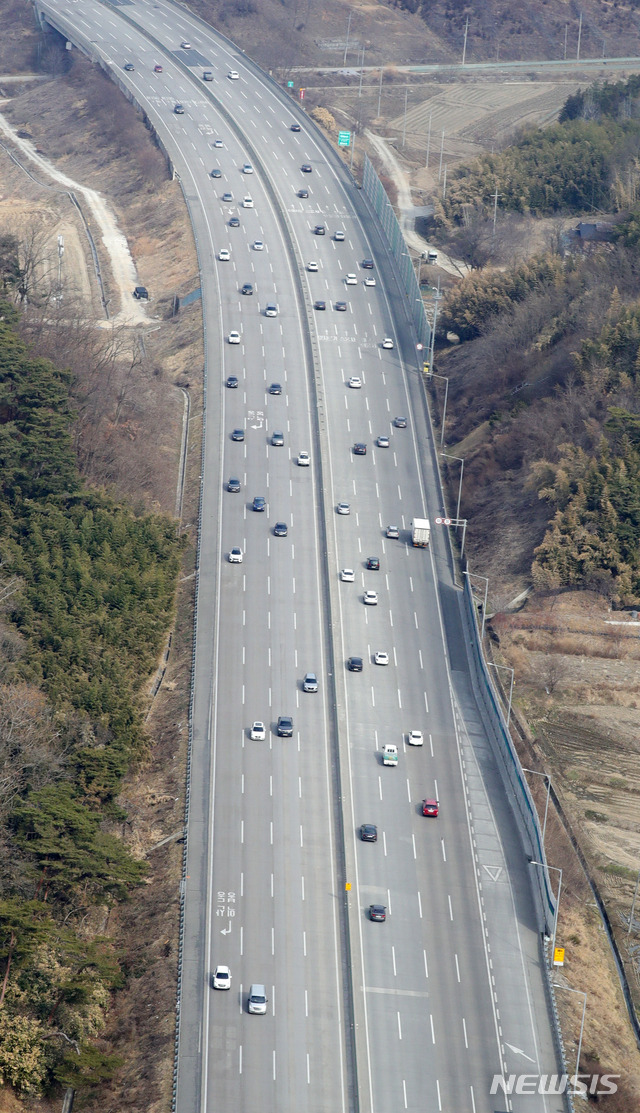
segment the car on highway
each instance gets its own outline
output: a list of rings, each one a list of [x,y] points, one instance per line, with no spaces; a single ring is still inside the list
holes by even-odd
[[[293,122],[290,126],[290,130],[293,132],[299,132],[301,131],[301,127],[299,123],[298,123]]]
[[[221,249],[218,253],[218,257],[219,261],[230,261],[230,253],[229,249]]]
[[[265,740],[266,736],[266,730],[264,722],[260,721],[254,721],[251,728],[250,735],[251,740]]]
[[[418,730],[410,730],[407,736],[407,744],[414,746],[423,746],[423,736],[422,731]]]
[[[345,502],[339,502],[337,505],[337,515],[350,515],[350,504]]]
[[[367,445],[362,442],[356,442],[353,447],[353,451],[354,455],[359,455],[363,456],[367,454]]]
[[[237,331],[233,330],[229,333],[228,340],[229,345],[236,345],[240,344],[240,335]]]
[[[265,316],[272,318],[277,317],[278,313],[278,307],[273,303],[267,303],[265,310]]]
[[[308,693],[314,693],[318,692],[318,682],[316,674],[312,672],[308,672],[303,679],[303,692]]]
[[[309,198],[309,191],[306,189],[302,188],[297,191],[297,194],[298,198],[305,199]]]
[[[233,195],[231,191],[227,191],[223,193],[221,200],[226,203],[233,201]]]
[[[312,171],[312,167],[310,164],[306,163],[301,165],[301,172],[306,173],[311,173]]]
[[[378,601],[378,595],[376,591],[370,590],[365,590],[363,597],[363,601],[365,605],[377,605]]]
[[[286,537],[288,534],[288,527],[286,523],[282,522],[276,522],[274,529],[274,535],[277,537]]]
[[[248,1000],[248,1012],[252,1014],[266,1014],[267,1008],[267,999],[264,985],[260,984],[252,984],[250,988]]]
[[[135,68],[133,64],[129,62],[127,62],[126,64],[125,62],[123,69],[128,72],[132,72]]]
[[[254,201],[250,195],[246,195],[243,199],[242,203],[242,207],[254,209]]]
[[[239,79],[239,75],[238,71],[232,70],[231,69],[228,73],[228,78],[232,80],[236,80]]]
[[[326,230],[324,224],[317,224],[314,229],[314,234],[319,235],[325,235]]]
[[[191,49],[191,44],[188,40],[183,40],[180,45],[181,45],[181,48],[186,49]]]
[[[281,395],[282,391],[281,383],[274,382],[270,384],[268,392],[271,395]]]
[[[354,672],[363,672],[363,658],[356,656],[350,656],[347,661],[347,667],[349,671]]]
[[[345,235],[344,231],[338,230],[334,233],[334,241],[341,242],[345,240]]]
[[[218,965],[213,972],[212,981],[213,989],[229,990],[231,985],[231,973],[229,967],[225,965]]]
[[[364,287],[376,287],[376,280],[374,276],[367,275],[364,280]]]
[[[236,442],[243,442],[245,438],[243,429],[234,429],[231,435],[231,439]]]
[[[156,64],[154,67],[154,72],[157,73],[161,73],[163,72],[163,68],[161,64]]]
[[[386,919],[386,906],[378,904],[371,904],[369,907],[369,919],[374,922],[384,922]]]
[[[335,310],[341,312],[347,312],[347,303],[343,301],[339,301],[335,303]]]
[[[380,562],[379,558],[375,557],[368,557],[366,561],[366,568],[369,570],[380,570]]]
[[[314,304],[314,309],[320,311],[326,311],[326,302],[321,299],[317,299]]]
[[[346,285],[356,285],[358,280],[356,274],[352,273],[347,273],[345,280]]]
[[[252,165],[248,163],[244,163],[242,168],[242,172],[246,175],[253,174],[254,172]]]
[[[227,484],[227,488],[228,492],[233,493],[237,493],[241,491],[241,485],[240,480],[236,477],[230,477]]]
[[[368,258],[363,259],[361,264],[363,269],[374,269],[374,261]]]
[[[400,535],[398,526],[393,525],[389,525],[386,530],[386,537],[390,539],[399,539]]]
[[[436,799],[424,799],[422,807],[422,812],[423,816],[432,817],[438,817],[439,803]]]
[[[360,830],[360,835],[361,841],[370,842],[377,842],[377,827],[373,824],[366,823],[361,825]]]
[[[281,737],[292,737],[293,733],[293,721],[290,716],[280,715],[277,721],[277,734]]]
[[[235,376],[229,376],[226,381],[226,387],[233,389],[237,389],[239,384],[239,379]]]
[[[173,110],[174,114],[184,114],[185,112],[184,106],[180,103],[176,103]]]
[[[298,466],[302,467],[306,467],[310,466],[310,454],[306,451],[303,450],[298,453],[297,462]]]
[[[242,295],[253,295],[254,289],[252,283],[246,283],[243,284],[240,291]]]
[[[252,507],[253,511],[258,512],[264,512],[266,508],[266,499],[261,496],[255,496],[252,503]]]
[[[385,666],[389,664],[389,656],[388,652],[384,651],[376,651],[374,654],[374,663],[377,665]]]
[[[317,261],[310,261],[307,265],[307,271],[314,273],[318,272],[318,265]]]
[[[353,389],[360,389],[362,386],[362,379],[358,376],[351,376],[348,381],[348,386]]]
[[[213,82],[214,78],[213,77],[213,72],[208,70],[203,72],[202,77],[205,82]]]
[[[274,431],[271,437],[271,446],[284,446],[284,436],[283,432],[279,431]]]
[[[394,348],[394,343],[392,339],[388,337],[385,337],[381,344],[382,349],[390,350]]]
[[[258,239],[253,242],[253,250],[258,251],[262,251],[264,248],[264,242]]]
[[[388,436],[382,435],[377,438],[377,446],[383,448],[388,448],[390,445],[390,440]]]
[[[399,416],[395,418],[393,423],[396,428],[403,428],[401,429],[407,428],[407,418],[405,417]]]
[[[213,144],[214,148],[218,149],[222,149],[224,147],[224,143],[223,142],[220,138],[216,138]]]
[[[242,563],[243,559],[243,554],[241,549],[237,547],[233,547],[229,552],[228,561],[231,563]]]
[[[340,573],[340,578],[342,582],[354,582],[355,578],[355,573],[353,569],[347,568],[343,568]]]
[[[229,226],[232,227],[238,227],[240,226],[240,222],[239,217],[235,216],[230,218],[229,222]]]
[[[210,177],[214,179],[220,179],[222,176],[222,171],[218,168],[213,168],[210,173]],[[223,200],[225,199],[223,195]]]

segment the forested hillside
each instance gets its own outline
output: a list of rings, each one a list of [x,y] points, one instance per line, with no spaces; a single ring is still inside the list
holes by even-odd
[[[140,691],[157,660],[171,618],[181,547],[173,522],[159,516],[137,514],[84,484],[78,471],[72,437],[71,376],[44,359],[34,358],[16,332],[17,312],[5,300],[0,307],[0,700],[0,979],[0,1079],[22,1093],[38,1093],[62,1082],[86,1090],[110,1075],[118,1061],[99,1037],[111,992],[124,982],[118,954],[104,927],[109,908],[144,880],[146,867],[131,854],[119,834],[124,816],[116,800],[125,774],[144,754],[146,745]]]

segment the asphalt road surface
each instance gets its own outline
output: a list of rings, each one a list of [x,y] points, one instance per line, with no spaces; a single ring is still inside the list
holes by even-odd
[[[437,526],[426,551],[410,546],[410,519],[439,514],[431,441],[404,300],[366,204],[305,117],[229,43],[179,8],[143,0],[116,6],[52,0],[42,7],[69,37],[98,55],[149,114],[181,178],[199,248],[206,336],[207,383],[192,742],[191,785],[177,1109],[237,1113],[345,1110],[487,1113],[508,1108],[554,1113],[564,1108],[559,1097],[491,1095],[494,1074],[556,1072],[526,860],[473,696],[450,556]],[[249,1015],[246,1000],[252,982],[266,985],[267,1015]],[[210,975],[219,962],[231,967],[231,991],[213,990]],[[397,768],[382,766],[381,747],[392,741],[400,750]],[[440,800],[437,819],[421,815],[425,796]],[[292,737],[277,736],[278,716],[293,717]],[[306,671],[317,673],[319,692],[301,691]],[[359,839],[363,822],[377,825],[377,842]],[[369,919],[370,904],[386,906],[385,922]],[[265,723],[265,740],[249,738],[255,719]],[[423,731],[423,746],[406,745],[410,730]],[[363,658],[362,673],[346,670],[351,655]],[[387,525],[399,526],[399,539],[386,538]],[[377,604],[364,604],[364,591],[376,591]],[[373,663],[377,651],[388,653],[388,665]],[[234,546],[242,551],[242,563],[228,560]],[[226,490],[231,477],[240,481],[240,492]],[[253,510],[254,497],[265,498],[265,510]]]

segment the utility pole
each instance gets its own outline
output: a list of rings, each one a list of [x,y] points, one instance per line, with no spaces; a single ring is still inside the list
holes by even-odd
[[[446,163],[444,167],[443,183],[443,187],[442,198],[444,202],[446,195],[446,190],[447,168]]]
[[[464,37],[464,41],[462,59],[462,65],[465,65],[466,54],[467,40],[469,20],[469,16],[467,16],[466,20]]]
[[[576,60],[579,61],[580,59],[581,37],[582,24],[583,14],[584,13],[580,12],[579,23],[578,37],[577,50]]]
[[[495,237],[496,225],[497,213],[498,191],[498,186],[496,182],[496,187],[494,197],[494,203],[493,226],[493,230],[492,237]]]
[[[408,86],[406,86],[405,91],[404,119],[403,120],[403,133],[402,144],[404,148],[406,139],[406,126],[407,114],[408,92]]]
[[[350,172],[352,172],[353,166],[353,161],[355,141],[355,129],[351,136],[351,145],[350,168]]]
[[[343,61],[343,65],[346,65],[349,40],[350,29],[352,18],[353,13],[351,10],[349,14],[348,23],[346,41]]]
[[[359,92],[358,94],[359,98],[361,95],[362,85],[364,70],[364,58],[365,54],[366,44],[362,48],[362,56],[360,72]]]
[[[378,119],[380,117],[381,107],[382,86],[383,78],[383,68],[381,65],[380,73],[379,94],[377,115]]]
[[[568,25],[569,24],[565,23],[564,47],[563,59],[566,60],[567,54],[567,41],[568,29]]]
[[[425,168],[428,168],[429,161],[430,145],[431,132],[432,120],[432,112],[430,113],[429,122],[427,144],[426,157]]]
[[[444,141],[445,133],[444,128],[442,132],[441,144],[440,159],[439,166],[438,181],[442,180],[441,179],[442,167],[443,155]]]

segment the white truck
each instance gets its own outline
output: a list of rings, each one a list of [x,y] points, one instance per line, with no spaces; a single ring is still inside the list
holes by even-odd
[[[385,744],[382,751],[383,759],[383,765],[388,766],[397,766],[398,762],[398,747],[394,744]]]
[[[430,538],[430,523],[428,519],[414,518],[411,524],[412,536],[412,543],[414,547],[428,547]]]

